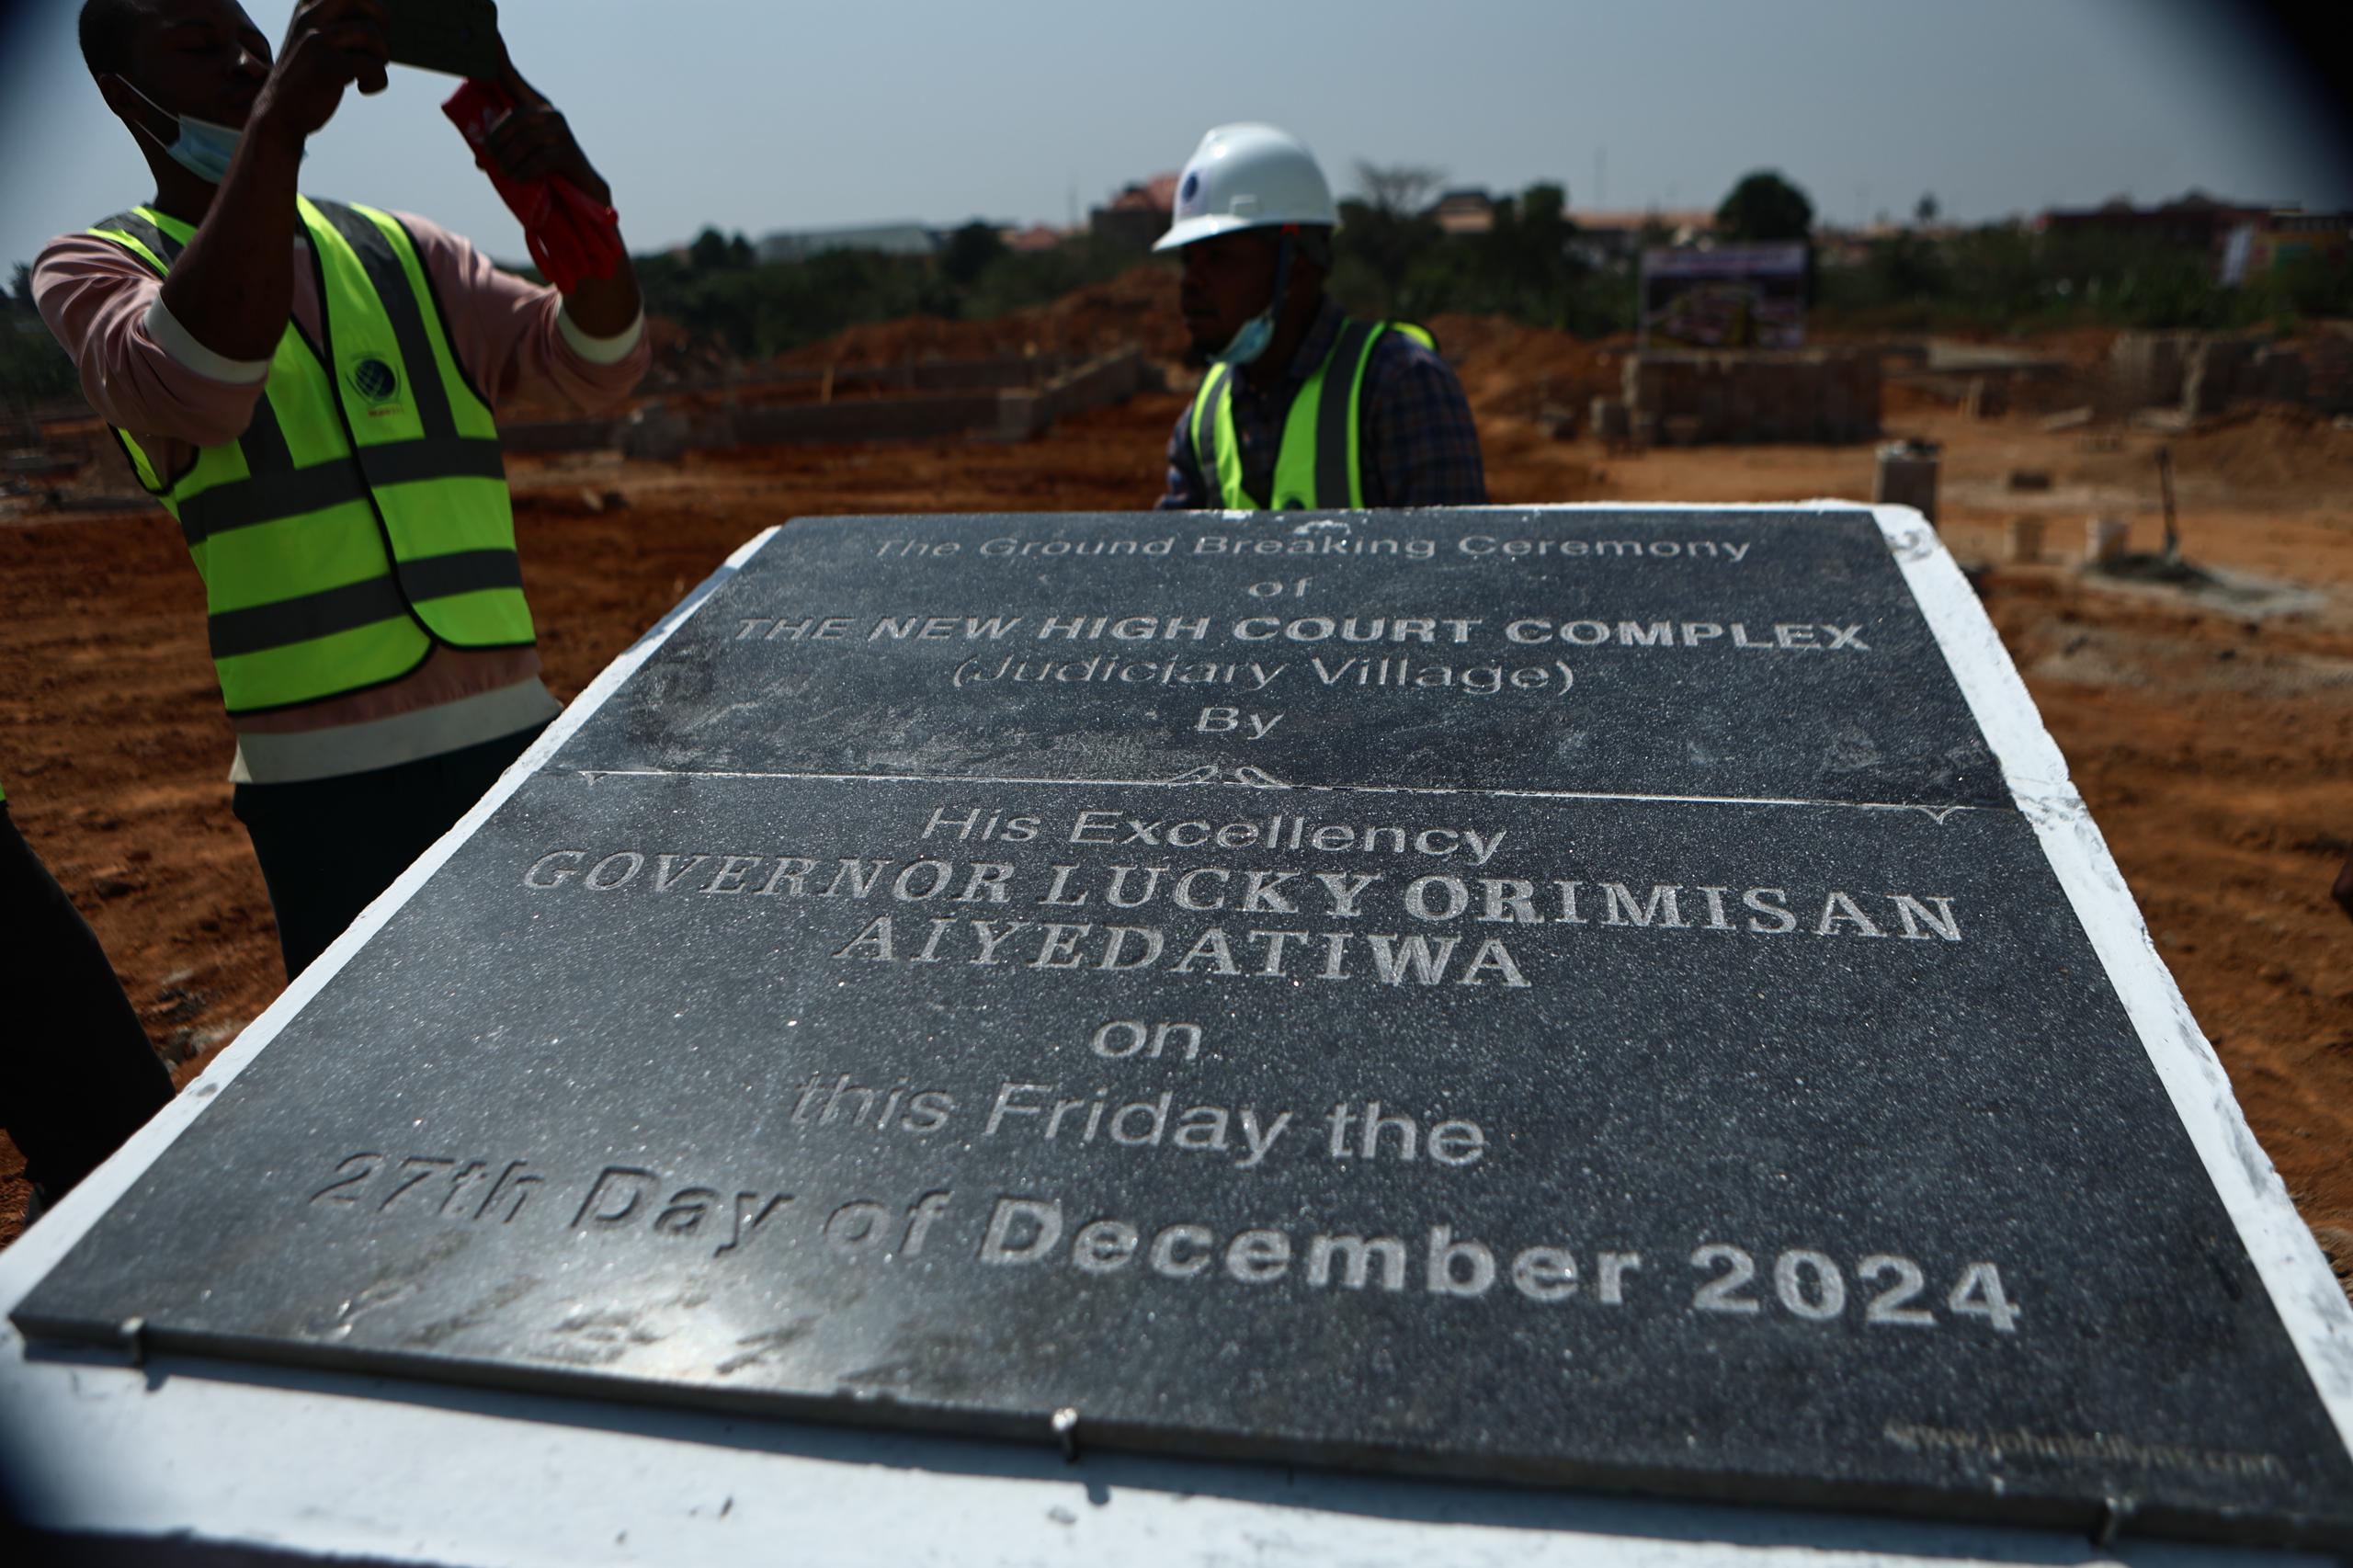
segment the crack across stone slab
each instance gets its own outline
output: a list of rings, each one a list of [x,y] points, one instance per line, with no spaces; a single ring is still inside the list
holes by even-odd
[[[1715,796],[1567,790],[1483,790],[1434,786],[1340,785],[1296,785],[1276,780],[1256,768],[1238,767],[1230,780],[1205,767],[1173,778],[1081,778],[986,775],[827,773],[782,770],[672,768],[601,768],[546,769],[534,778],[575,777],[594,785],[607,778],[697,778],[889,784],[1036,786],[1080,789],[1104,788],[1188,789],[1222,785],[1228,788],[1344,794],[1370,794],[1639,803],[1834,808],[1874,812],[1920,812],[1940,824],[1956,812],[2031,812],[2064,816],[2083,814],[2083,802],[2072,796],[2039,796],[2001,806],[1953,802],[1861,801],[1822,798]]]

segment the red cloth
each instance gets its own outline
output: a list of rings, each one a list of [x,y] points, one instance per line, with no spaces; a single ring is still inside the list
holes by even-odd
[[[561,175],[521,183],[506,177],[490,161],[486,150],[491,129],[517,106],[512,97],[498,85],[470,79],[443,105],[444,112],[463,134],[502,199],[522,223],[532,258],[543,275],[562,292],[568,294],[585,278],[610,278],[625,256],[616,210],[596,202]]]

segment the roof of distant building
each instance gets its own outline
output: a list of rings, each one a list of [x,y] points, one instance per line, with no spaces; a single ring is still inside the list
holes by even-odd
[[[769,233],[758,241],[755,249],[764,261],[791,260],[830,251],[858,250],[904,256],[929,256],[938,250],[938,238],[933,230],[922,224],[912,222]]]
[[[2292,204],[2265,201],[2243,202],[2219,200],[2195,189],[2178,198],[2150,207],[2139,207],[2124,197],[2114,198],[2094,208],[2045,210],[2034,220],[2038,227],[2092,227],[2127,224],[2142,227],[2179,227],[2193,224],[2217,224],[2257,219],[2280,210],[2296,210]]]
[[[1445,192],[1429,212],[1442,232],[1451,234],[1475,234],[1492,232],[1495,220],[1495,203],[1484,189],[1466,188]]]
[[[1128,185],[1105,206],[1110,210],[1146,210],[1162,214],[1173,213],[1180,176],[1176,173],[1163,173],[1145,181]]]
[[[1716,219],[1712,210],[1690,210],[1649,209],[1645,210],[1572,210],[1567,215],[1579,230],[1636,233],[1654,224],[1670,232],[1687,230],[1711,232]]]
[[[2353,230],[2353,211],[2306,211],[2295,209],[2276,210],[2256,222],[2257,226],[2267,231],[2278,233],[2327,233]]]

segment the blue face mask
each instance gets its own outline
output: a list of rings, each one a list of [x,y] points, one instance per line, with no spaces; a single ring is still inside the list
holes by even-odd
[[[1264,354],[1274,337],[1276,315],[1281,303],[1286,298],[1295,249],[1294,239],[1286,233],[1280,245],[1272,294],[1267,308],[1245,322],[1225,347],[1209,357],[1212,362],[1238,368],[1256,362]]]
[[[177,122],[178,134],[171,143],[165,144],[134,122],[134,128],[151,136],[168,156],[202,180],[216,186],[224,178],[243,134],[240,130],[183,115],[172,115],[125,80],[123,85],[150,107]]]
[[[1222,349],[1209,356],[1212,362],[1238,368],[1253,363],[1263,355],[1272,339],[1274,327],[1272,311],[1266,311],[1249,319]]]

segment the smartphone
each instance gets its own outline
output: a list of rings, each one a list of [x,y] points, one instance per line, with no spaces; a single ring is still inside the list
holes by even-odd
[[[496,81],[501,67],[495,0],[385,0],[388,20],[386,33],[391,62],[471,79]]]

